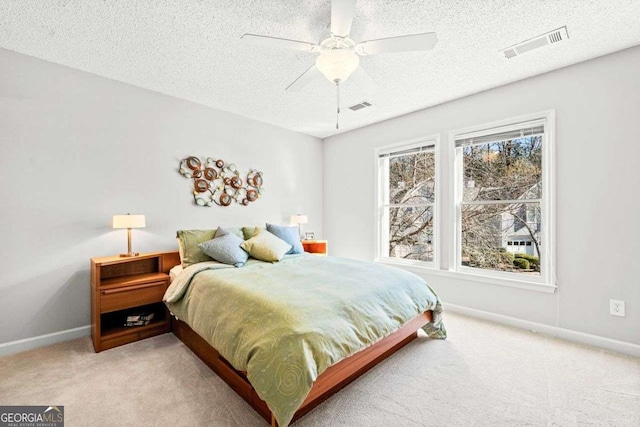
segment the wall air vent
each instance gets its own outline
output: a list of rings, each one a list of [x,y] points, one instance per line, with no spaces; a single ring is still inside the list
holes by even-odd
[[[366,101],[361,102],[363,103],[356,104],[349,107],[348,108],[353,111],[357,111],[371,106],[373,105]]]
[[[522,54],[541,47],[568,39],[568,32],[567,32],[566,26],[554,30],[550,32],[506,48],[500,51],[509,59]]]

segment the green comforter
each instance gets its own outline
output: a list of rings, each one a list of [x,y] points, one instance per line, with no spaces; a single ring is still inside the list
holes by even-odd
[[[433,310],[433,321],[423,328],[432,338],[446,338],[446,332],[441,320],[442,307],[437,296],[421,278],[406,271],[377,264],[340,258],[304,255],[289,257],[275,264],[251,260],[242,269],[210,262],[200,263],[186,268],[169,287],[164,299],[173,314],[188,324],[238,370],[245,371],[256,392],[267,404],[281,426],[287,426],[307,395],[317,377],[330,366],[385,337],[422,312]]]

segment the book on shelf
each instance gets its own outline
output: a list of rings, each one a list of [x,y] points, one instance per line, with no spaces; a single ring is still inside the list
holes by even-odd
[[[150,320],[140,320],[142,321],[125,322],[125,326],[127,327],[142,326],[148,325],[150,322]]]
[[[149,324],[154,317],[154,313],[138,313],[140,314],[135,314],[127,316],[124,326],[129,327],[140,326],[144,326]]]
[[[153,312],[149,313],[143,313],[128,315],[126,321],[129,322],[148,321],[152,320],[154,316]]]

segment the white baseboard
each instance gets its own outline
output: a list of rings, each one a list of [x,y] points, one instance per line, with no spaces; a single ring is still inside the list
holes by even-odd
[[[607,338],[525,320],[453,304],[444,303],[445,310],[499,323],[523,329],[532,330],[544,334],[572,341],[603,348],[633,356],[640,357],[640,345],[630,343]],[[90,325],[6,343],[0,344],[0,357],[65,341],[90,335]]]
[[[91,325],[80,327],[57,332],[30,338],[15,341],[6,343],[0,344],[0,357],[25,351],[65,341],[90,335]]]
[[[640,357],[640,345],[635,344],[580,332],[511,317],[457,305],[445,303],[444,306],[445,310],[499,323],[523,329],[531,330],[539,333],[610,350],[633,356]]]

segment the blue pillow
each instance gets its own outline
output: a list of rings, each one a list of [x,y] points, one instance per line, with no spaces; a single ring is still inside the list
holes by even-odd
[[[287,254],[300,254],[305,253],[301,243],[299,235],[299,228],[296,226],[285,226],[275,225],[267,223],[266,226],[267,231],[268,231],[286,242],[292,246],[292,247]]]
[[[216,232],[214,239],[201,243],[198,246],[205,254],[217,261],[237,267],[243,266],[246,262],[249,256],[240,246],[244,241],[242,238],[219,227]]]

